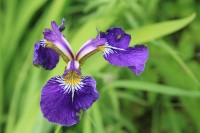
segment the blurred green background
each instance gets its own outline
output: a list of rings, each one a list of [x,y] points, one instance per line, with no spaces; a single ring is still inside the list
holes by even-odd
[[[200,1],[196,0],[53,0],[0,0],[0,69],[0,132],[3,133],[112,133],[200,133],[200,26]],[[150,51],[149,59],[146,64],[146,69],[141,75],[136,76],[127,68],[121,68],[109,65],[102,57],[100,53],[87,60],[82,69],[83,75],[89,75],[94,77],[97,82],[97,89],[100,94],[99,100],[88,110],[84,112],[79,123],[71,127],[62,127],[49,123],[43,117],[39,107],[40,93],[42,86],[47,82],[50,77],[62,74],[66,65],[61,58],[57,67],[51,71],[47,71],[33,67],[32,63],[34,43],[43,38],[42,32],[46,28],[50,28],[50,21],[54,19],[57,23],[61,23],[62,18],[66,18],[67,22],[66,29],[63,33],[76,51],[86,41],[91,38],[96,36],[96,26],[99,30],[104,31],[111,27],[121,27],[132,35],[131,47],[136,44],[147,44]]]

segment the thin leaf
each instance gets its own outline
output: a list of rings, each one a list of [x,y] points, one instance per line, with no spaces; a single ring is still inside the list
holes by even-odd
[[[185,71],[190,78],[199,86],[200,86],[200,83],[198,79],[195,75],[187,65],[178,55],[176,51],[174,50],[168,45],[163,41],[159,41],[154,43],[156,44],[156,45],[162,48],[168,52],[180,65]]]
[[[92,124],[90,118],[89,113],[86,113],[84,118],[83,127],[83,133],[92,133],[92,126],[91,128]]]
[[[103,124],[102,115],[99,108],[98,103],[95,103],[92,107],[92,111],[94,122],[95,132],[98,133],[105,133],[104,127]]]
[[[130,33],[132,35],[133,39],[131,40],[131,44],[144,43],[151,41],[156,39],[170,34],[181,29],[193,21],[196,15],[194,12],[193,14],[188,17],[182,19],[176,20],[167,21],[155,24],[148,25],[141,28],[136,29],[128,31],[128,33]]]
[[[104,91],[105,91],[110,88],[115,88],[122,87],[128,89],[134,90],[147,91],[157,93],[168,95],[175,96],[181,96],[199,98],[200,96],[200,92],[198,91],[186,91],[182,89],[170,86],[162,85],[151,83],[141,81],[125,80],[119,80],[107,85],[106,84]]]
[[[116,94],[118,97],[123,99],[124,100],[129,100],[133,102],[137,103],[141,105],[146,106],[148,105],[148,103],[142,99],[141,99],[138,97],[130,93],[126,92],[117,92]]]
[[[58,125],[56,128],[55,133],[62,133],[61,129],[62,127]]]

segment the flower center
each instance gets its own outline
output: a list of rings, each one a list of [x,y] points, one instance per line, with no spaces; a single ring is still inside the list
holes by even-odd
[[[81,75],[80,75],[75,71],[71,70],[73,71],[69,71],[67,75],[64,77],[65,79],[66,84],[73,86],[79,84],[81,80]]]
[[[81,81],[81,75],[79,75],[76,71],[72,70],[68,72],[66,76],[64,76],[64,77],[66,84],[66,88],[70,89],[68,88],[70,88],[72,96],[72,103],[74,99],[75,90],[76,91],[82,87],[83,83]]]

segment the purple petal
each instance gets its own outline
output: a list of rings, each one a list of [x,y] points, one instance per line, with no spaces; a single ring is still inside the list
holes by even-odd
[[[85,110],[87,109],[98,99],[99,95],[97,91],[96,90],[96,82],[93,78],[89,76],[84,76],[82,82],[84,83],[84,87],[83,87],[77,91],[74,95],[74,106],[76,110],[76,111]]]
[[[112,28],[108,30],[107,29],[106,33],[101,32],[100,35],[101,38],[106,38],[109,45],[113,46],[114,47],[121,48],[125,49],[128,48],[131,38],[132,37],[128,34],[126,34],[124,30],[120,28]]]
[[[61,31],[60,31],[58,26],[54,20],[52,23],[51,21],[51,24],[53,31],[49,29],[45,29],[44,33],[42,34],[44,34],[44,38],[48,41],[51,42],[58,48],[70,59],[72,59],[74,56],[72,52],[71,46],[70,45],[63,35],[62,35]]]
[[[131,47],[127,49],[121,49],[113,47],[106,47],[105,51],[103,53],[104,58],[111,64],[114,65],[122,67],[128,67],[137,75],[141,73],[144,69],[145,64],[148,58],[148,48],[143,45],[136,45],[135,47]]]
[[[131,70],[137,75],[141,74],[144,70],[145,66],[145,64],[141,64],[141,65],[136,66],[138,67],[133,66],[127,67]]]
[[[40,103],[41,109],[45,118],[51,122],[62,125],[63,126],[70,126],[75,124],[78,123],[79,119],[80,112],[87,109],[97,100],[99,95],[97,91],[96,90],[96,81],[91,77],[82,77],[80,82],[77,86],[73,86],[75,87],[74,96],[72,96],[72,87],[66,83],[64,78],[60,76],[56,76],[56,77],[51,78],[43,88],[42,90]]]
[[[101,46],[105,44],[107,40],[104,38],[100,38],[98,35],[95,39],[91,39],[89,40],[84,44],[83,45],[80,49],[77,54],[76,59],[79,60],[85,56],[93,51],[97,50],[98,46]]]
[[[81,75],[81,71],[79,70],[80,68],[79,69],[80,65],[79,62],[75,60],[70,60],[72,61],[69,61],[64,74],[63,75],[64,77],[67,73],[68,75],[68,72],[72,71],[76,71],[79,75]]]
[[[41,66],[45,69],[47,70],[51,70],[51,69],[55,68],[59,60],[59,56],[54,50],[50,48],[46,48],[44,45],[44,41],[42,40],[38,42],[37,42],[34,47],[34,51],[33,64],[37,66]]]

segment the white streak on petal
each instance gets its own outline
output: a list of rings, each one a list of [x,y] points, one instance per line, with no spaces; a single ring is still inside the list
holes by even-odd
[[[107,58],[109,54],[113,54],[118,52],[115,50],[127,51],[125,49],[114,47],[110,45],[107,43],[105,45],[105,50],[103,52],[103,56],[104,54]]]
[[[72,57],[68,50],[58,41],[57,41],[53,44],[56,45],[66,56],[70,59],[72,59]],[[71,50],[71,49],[70,48],[70,50]]]
[[[75,89],[74,86],[74,85],[71,86],[72,90],[71,88],[72,94],[72,101],[73,103]]]
[[[66,38],[62,35],[61,39],[64,41],[68,48],[72,51],[71,45],[69,43]]]
[[[80,82],[76,84],[72,85],[66,83],[64,78],[62,77],[56,77],[56,80],[53,82],[59,82],[59,86],[61,86],[64,92],[64,93],[68,93],[68,95],[71,91],[72,95],[72,103],[73,101],[75,92],[78,91],[83,87],[84,87],[84,83],[82,82],[83,78],[81,78]]]

